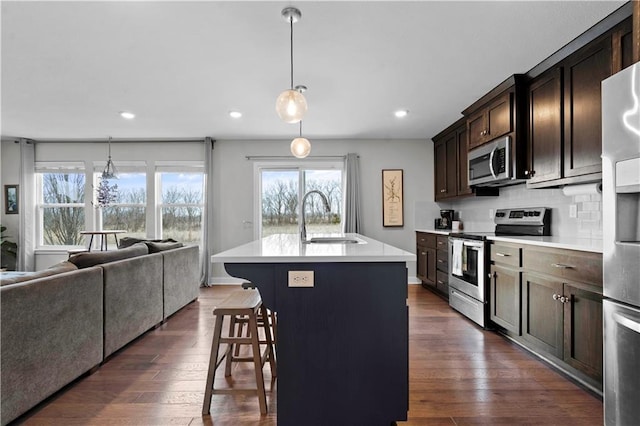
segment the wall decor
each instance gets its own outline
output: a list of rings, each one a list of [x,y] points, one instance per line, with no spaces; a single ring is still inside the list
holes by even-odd
[[[19,214],[19,198],[18,191],[19,185],[4,185],[5,203],[5,214]]]
[[[403,227],[404,223],[403,206],[403,169],[386,169],[382,171],[382,187],[383,209],[383,227]]]

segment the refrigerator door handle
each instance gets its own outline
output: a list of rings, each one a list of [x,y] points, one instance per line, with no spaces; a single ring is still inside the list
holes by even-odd
[[[614,312],[613,316],[616,322],[633,331],[639,334],[640,334],[640,323],[637,322],[623,314],[618,312]]]

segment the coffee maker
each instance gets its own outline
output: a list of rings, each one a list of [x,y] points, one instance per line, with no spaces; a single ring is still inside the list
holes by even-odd
[[[441,217],[435,220],[435,228],[438,229],[448,229],[448,230],[452,229],[452,223],[454,219],[454,210],[440,210],[440,215]]]

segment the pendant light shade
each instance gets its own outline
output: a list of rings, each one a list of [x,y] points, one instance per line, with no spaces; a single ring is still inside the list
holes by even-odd
[[[307,157],[310,153],[311,149],[311,145],[309,140],[303,137],[302,136],[302,121],[300,121],[299,130],[299,137],[295,138],[292,142],[290,146],[291,152],[295,157],[299,158],[303,158]]]
[[[278,115],[283,121],[290,124],[294,124],[300,122],[307,111],[307,102],[300,90],[294,89],[293,48],[293,24],[302,18],[300,10],[294,7],[287,7],[282,10],[281,15],[290,24],[290,88],[282,92],[277,98],[275,108]]]
[[[300,122],[307,111],[307,103],[305,98],[302,93],[294,89],[290,89],[282,92],[278,97],[276,101],[276,111],[279,117],[286,123],[293,124]]]
[[[108,159],[107,164],[101,175],[102,179],[108,180],[109,179],[118,179],[118,173],[116,168],[111,158],[111,137],[109,137],[108,150]]]
[[[310,153],[311,149],[311,145],[308,139],[302,137],[298,137],[293,140],[291,144],[291,151],[294,156],[298,158],[303,158],[307,157]]]

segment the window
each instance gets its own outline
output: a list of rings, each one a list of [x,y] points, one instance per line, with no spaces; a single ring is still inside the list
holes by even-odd
[[[203,189],[204,177],[203,172],[159,172],[160,201],[159,205],[161,221],[161,232],[162,238],[170,238],[185,243],[202,245],[202,226],[204,203]]]
[[[39,237],[40,245],[69,246],[80,245],[84,243],[84,237],[79,233],[85,229],[85,173],[77,171],[68,172],[62,168],[58,171],[44,170],[36,174],[38,185],[38,207]]]
[[[305,215],[307,234],[315,234],[340,233],[342,229],[342,163],[330,163],[299,167],[280,167],[258,166],[259,192],[260,237],[281,233],[299,233],[299,217],[301,210],[300,205],[305,194],[313,190],[321,191],[327,198],[330,206],[330,212],[326,212],[321,196],[316,194],[310,194],[307,198],[305,204]]]
[[[97,219],[101,221],[102,229],[111,230],[126,230],[126,234],[121,234],[122,237],[146,238],[146,210],[147,204],[146,173],[140,172],[120,172],[117,179],[108,180],[111,185],[117,185],[117,190],[115,199],[108,206],[96,210],[101,216]],[[96,173],[95,177],[96,183],[99,183],[100,175]]]

